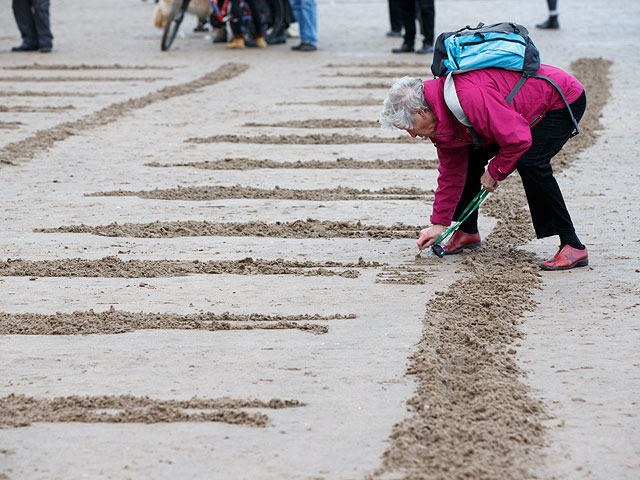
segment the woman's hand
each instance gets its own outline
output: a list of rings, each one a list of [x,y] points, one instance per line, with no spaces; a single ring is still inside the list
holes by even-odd
[[[421,250],[425,249],[432,245],[440,236],[444,231],[446,227],[442,225],[437,224],[428,228],[421,230],[419,238],[417,242],[417,247]]]
[[[480,179],[482,187],[486,190],[490,192],[495,192],[499,185],[499,182],[491,177],[491,176],[488,171],[487,169]]]

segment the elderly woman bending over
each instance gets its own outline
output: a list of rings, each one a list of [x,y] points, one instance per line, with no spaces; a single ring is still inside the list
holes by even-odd
[[[509,104],[504,100],[521,77],[521,73],[495,68],[488,68],[455,75],[455,88],[461,107],[473,127],[480,147],[475,147],[471,132],[452,114],[444,100],[444,78],[423,81],[417,78],[404,77],[394,82],[386,98],[380,120],[383,127],[394,127],[405,130],[413,137],[429,138],[436,148],[439,161],[437,186],[430,227],[422,230],[418,242],[418,248],[423,249],[432,245],[453,219],[458,217],[481,188],[494,192],[501,181],[517,169],[523,182],[537,238],[559,235],[560,247],[554,257],[540,264],[546,270],[562,270],[589,264],[587,250],[578,238],[550,164],[551,158],[558,153],[572,134],[574,126],[565,103],[557,90],[547,80],[531,78],[527,80]],[[553,80],[562,90],[576,120],[580,120],[586,108],[586,97],[583,86],[571,75],[554,67],[542,65],[537,73]],[[457,254],[465,249],[482,246],[477,224],[478,213],[476,209],[443,247],[446,254]]]

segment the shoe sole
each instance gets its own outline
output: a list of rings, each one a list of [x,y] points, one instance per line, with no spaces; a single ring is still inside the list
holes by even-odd
[[[588,263],[588,259],[589,258],[578,261],[572,265],[565,267],[550,267],[541,263],[539,265],[540,268],[544,270],[550,271],[567,270],[577,267],[587,266],[589,262]]]
[[[445,250],[445,255],[449,255],[458,254],[462,252],[466,249],[471,249],[478,248],[482,246],[481,242],[478,243],[470,244],[463,247],[462,248],[455,251],[449,252]]]

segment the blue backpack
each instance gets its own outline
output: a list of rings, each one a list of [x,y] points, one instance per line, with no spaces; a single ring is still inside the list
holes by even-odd
[[[528,34],[528,30],[522,26],[509,21],[486,26],[481,22],[474,28],[467,26],[454,32],[445,32],[439,35],[435,44],[431,71],[435,77],[447,76],[444,89],[444,96],[448,107],[460,122],[469,128],[476,148],[481,144],[471,124],[461,108],[455,89],[453,75],[484,68],[495,67],[522,72],[522,76],[505,100],[508,105],[528,78],[544,79],[553,85],[564,100],[575,128],[575,135],[580,133],[577,122],[561,88],[551,79],[536,73],[540,66],[540,53]]]

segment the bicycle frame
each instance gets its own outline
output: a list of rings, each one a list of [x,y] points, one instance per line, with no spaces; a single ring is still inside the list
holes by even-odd
[[[191,0],[173,0],[166,24],[164,28],[161,43],[161,50],[166,51],[170,48],[175,38],[189,6]],[[268,28],[273,32],[279,32],[278,35],[282,33],[284,13],[284,6],[281,0],[267,0],[265,3],[265,13],[266,17],[262,18],[262,11],[260,12],[261,18],[258,20],[265,25],[269,21]],[[208,0],[213,11],[210,15],[210,20],[213,26],[218,28],[222,28],[232,19],[231,6],[231,0]],[[252,14],[251,9],[246,0],[241,0],[240,4],[241,14],[240,20],[243,22],[243,28],[247,27],[250,33]],[[222,3],[221,7],[218,3],[218,1]]]
[[[219,7],[216,0],[209,0],[209,4],[213,9],[213,14],[218,21],[223,24],[230,20],[232,17],[230,11],[229,13],[231,0],[224,0],[222,7]],[[242,11],[250,11],[245,1],[241,1],[241,7]],[[243,19],[251,18],[246,15],[243,15]]]
[[[229,11],[230,0],[224,0],[222,7],[218,7],[216,0],[209,0],[209,3],[213,9],[213,14],[219,22],[224,23],[229,20],[231,14],[227,15],[228,9]]]

